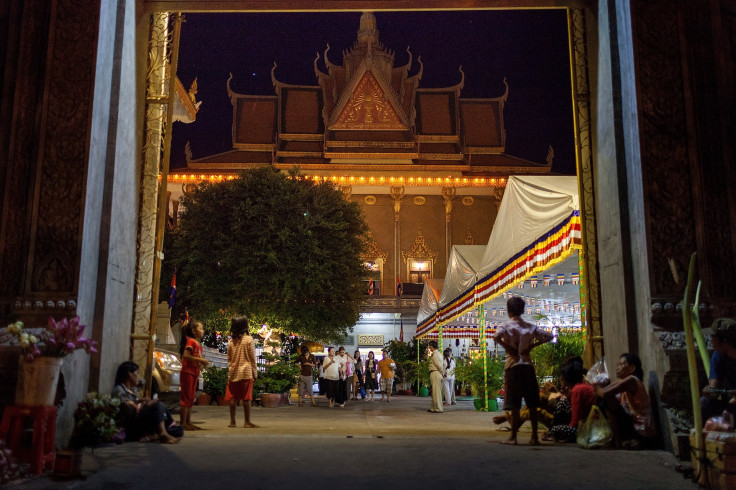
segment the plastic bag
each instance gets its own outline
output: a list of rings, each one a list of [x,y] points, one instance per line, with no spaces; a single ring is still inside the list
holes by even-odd
[[[586,375],[586,380],[591,384],[596,384],[602,386],[606,386],[610,383],[610,379],[608,373],[604,360],[604,357],[601,357],[588,371]]]
[[[613,439],[613,432],[598,406],[594,405],[591,409],[587,419],[579,422],[577,440],[577,444],[582,447],[588,449],[594,449],[603,447],[610,443]]]
[[[704,431],[713,431],[728,432],[733,430],[734,426],[734,419],[732,414],[725,410],[721,416],[714,416],[708,419],[705,424]]]

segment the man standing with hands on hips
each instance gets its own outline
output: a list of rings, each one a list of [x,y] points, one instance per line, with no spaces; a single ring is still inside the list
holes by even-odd
[[[442,389],[444,368],[442,355],[438,349],[438,342],[432,339],[429,343],[430,356],[429,363],[430,378],[432,391],[432,401],[428,412],[433,413],[443,413],[442,398]]]

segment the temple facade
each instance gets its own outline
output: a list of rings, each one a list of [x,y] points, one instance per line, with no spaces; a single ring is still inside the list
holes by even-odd
[[[596,305],[589,318],[601,328],[592,333],[603,341],[609,372],[621,352],[635,352],[642,358],[646,387],[659,411],[659,426],[665,446],[677,448],[664,408],[687,410],[690,402],[681,310],[678,309],[692,252],[701,282],[700,317],[706,326],[716,317],[736,315],[736,153],[732,137],[735,131],[736,10],[731,0],[474,0],[473,8],[564,8],[568,14],[574,111],[585,238],[583,250],[595,265],[590,282],[597,287]],[[0,4],[0,326],[18,315],[27,325],[43,325],[46,318],[79,315],[101,352],[88,356],[82,353],[66,356],[62,370],[66,380],[66,399],[57,417],[57,445],[67,445],[74,408],[87,391],[110,392],[118,363],[131,358],[134,333],[147,316],[140,313],[136,304],[151,300],[152,276],[145,275],[156,253],[153,247],[141,246],[148,239],[149,216],[159,208],[146,194],[161,171],[145,157],[149,136],[161,132],[151,126],[148,110],[162,102],[149,92],[161,12],[295,10],[304,7],[289,1],[256,2],[250,0],[12,0]],[[432,133],[421,121],[422,91],[418,86],[414,98],[416,159],[401,148],[406,163],[371,163],[373,174],[360,170],[360,164],[337,159],[338,128],[326,134],[333,119],[321,118],[325,135],[314,145],[325,166],[347,165],[354,168],[322,168],[319,172],[301,163],[305,175],[345,179],[352,199],[373,197],[383,205],[383,218],[367,213],[379,253],[385,252],[384,282],[395,283],[394,272],[408,282],[401,251],[409,253],[420,231],[407,210],[434,199],[436,229],[423,222],[421,228],[427,250],[438,253],[432,267],[440,267],[446,237],[465,237],[467,230],[456,211],[474,207],[481,195],[489,196],[489,224],[493,220],[495,186],[488,179],[501,179],[512,171],[475,167],[479,154],[469,152],[458,111],[456,146],[464,159],[433,174],[429,185],[421,156],[457,154],[449,149],[423,151],[419,135]],[[17,377],[18,350],[0,348],[1,406],[12,403],[12,381]],[[348,100],[335,93],[336,122],[351,124]],[[355,9],[355,1],[310,2],[310,10]],[[390,97],[397,121],[412,121],[403,100]],[[453,182],[450,229],[442,190]],[[467,8],[466,2],[439,0],[432,4],[437,9]],[[385,238],[378,234],[380,218],[393,225],[398,232]],[[222,162],[223,179],[247,162]],[[361,1],[361,9],[386,9],[386,2]],[[407,1],[394,8],[426,9],[422,2]],[[271,162],[287,140],[276,134]],[[397,86],[371,71],[379,87]],[[358,185],[384,175],[384,186]],[[488,239],[470,227],[474,244]],[[281,106],[276,116],[290,128]],[[325,99],[319,84],[313,101]],[[185,181],[183,174],[169,186],[175,188]],[[473,206],[464,206],[463,197],[473,197]],[[399,129],[389,141],[398,144]],[[321,133],[296,129],[295,134]]]
[[[233,92],[229,78],[226,85],[233,109],[233,150],[196,159],[187,151],[187,167],[173,171],[169,177],[172,213],[188,184],[205,180],[220,180],[234,177],[241,170],[270,164],[285,171],[298,167],[308,180],[334,182],[348,198],[360,204],[370,229],[369,243],[363,257],[372,274],[366,281],[364,312],[399,313],[409,336],[414,333],[416,312],[425,279],[443,278],[452,244],[487,244],[507,177],[514,174],[549,174],[552,162],[536,163],[506,154],[503,110],[510,90],[494,98],[463,98],[464,72],[459,68],[457,85],[439,88],[422,88],[423,64],[407,47],[408,63],[396,67],[394,52],[381,44],[374,14],[366,11],[361,16],[354,46],[342,53],[341,63],[331,62],[329,46],[313,60],[317,85],[291,85],[279,80],[276,62],[270,74],[276,94],[245,95]],[[393,326],[396,318],[387,317]]]

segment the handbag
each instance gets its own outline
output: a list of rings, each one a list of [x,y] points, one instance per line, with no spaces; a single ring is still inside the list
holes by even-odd
[[[364,386],[361,386],[359,393],[360,393],[361,398],[365,398],[366,396],[366,390]]]
[[[595,449],[604,447],[613,440],[613,432],[600,409],[597,405],[593,405],[585,421],[580,421],[578,425],[577,444],[583,448],[590,449]]]

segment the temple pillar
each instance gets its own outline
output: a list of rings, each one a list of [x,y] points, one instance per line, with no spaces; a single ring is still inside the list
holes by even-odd
[[[442,197],[445,209],[445,264],[449,263],[449,257],[452,244],[452,206],[456,193],[455,187],[442,187]]]
[[[394,269],[398,280],[401,274],[401,265],[400,261],[401,255],[400,228],[400,214],[401,204],[405,191],[403,186],[391,186],[390,193],[393,201],[394,215]],[[394,283],[394,295],[396,295],[396,283]]]

